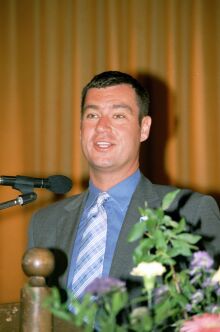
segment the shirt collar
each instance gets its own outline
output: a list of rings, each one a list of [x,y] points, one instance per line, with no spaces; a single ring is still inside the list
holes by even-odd
[[[137,170],[137,171],[127,178],[108,190],[107,192],[110,196],[110,198],[114,200],[121,210],[124,211],[128,207],[131,198],[141,177],[140,170]],[[89,183],[89,194],[86,205],[86,208],[90,208],[96,199],[98,195],[101,191],[97,188],[96,188],[92,182],[91,180]]]

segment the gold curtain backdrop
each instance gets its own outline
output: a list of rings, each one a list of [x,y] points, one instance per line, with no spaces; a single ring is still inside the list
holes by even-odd
[[[1,146],[0,175],[27,175],[37,177],[47,177],[54,174],[62,174],[72,178],[75,185],[68,196],[83,190],[83,183],[89,172],[80,150],[80,97],[81,89],[94,74],[105,70],[119,70],[127,72],[138,78],[151,92],[151,113],[153,120],[151,138],[142,146],[141,159],[142,170],[153,182],[168,183],[214,194],[217,199],[220,194],[220,2],[216,0],[0,0],[0,142]],[[46,190],[36,189],[38,199],[30,205],[0,210],[0,303],[19,300],[19,292],[25,280],[21,267],[21,259],[26,247],[28,222],[35,210],[59,198]],[[9,187],[0,186],[0,203],[13,199],[21,193]]]

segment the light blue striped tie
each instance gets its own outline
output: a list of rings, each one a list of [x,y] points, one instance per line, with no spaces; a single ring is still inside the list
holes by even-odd
[[[102,276],[103,264],[105,251],[107,230],[107,215],[105,210],[103,206],[104,202],[110,197],[106,192],[103,192],[98,195],[97,202],[93,205],[88,213],[88,221],[87,226],[83,234],[78,256],[75,270],[72,283],[72,290],[76,298],[81,298],[86,287],[96,278]]]

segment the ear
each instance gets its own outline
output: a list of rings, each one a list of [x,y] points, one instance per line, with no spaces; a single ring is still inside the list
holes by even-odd
[[[150,116],[146,116],[142,119],[141,126],[141,131],[140,142],[142,142],[146,140],[147,140],[148,137],[150,132],[151,124],[152,120]]]

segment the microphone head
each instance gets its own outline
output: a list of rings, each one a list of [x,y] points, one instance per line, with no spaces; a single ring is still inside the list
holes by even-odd
[[[49,177],[48,176],[49,189],[53,192],[57,194],[64,194],[71,190],[73,184],[71,179],[65,176],[61,175],[54,175]]]

